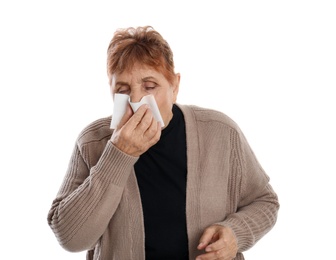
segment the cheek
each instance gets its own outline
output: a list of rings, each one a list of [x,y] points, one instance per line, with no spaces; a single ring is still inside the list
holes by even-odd
[[[172,107],[173,103],[172,100],[172,96],[167,94],[165,96],[157,99],[156,101],[162,117],[165,124],[166,125],[167,125],[169,120],[170,120],[172,112]]]
[[[156,96],[156,101],[161,112],[167,111],[171,110],[171,109],[173,102],[173,98],[172,93],[168,92],[161,95]]]

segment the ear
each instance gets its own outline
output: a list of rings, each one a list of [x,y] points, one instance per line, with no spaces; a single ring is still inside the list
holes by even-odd
[[[173,87],[172,85],[173,89],[173,102],[175,103],[177,99],[178,91],[179,93],[180,77],[180,73],[176,73],[175,76],[175,81]]]

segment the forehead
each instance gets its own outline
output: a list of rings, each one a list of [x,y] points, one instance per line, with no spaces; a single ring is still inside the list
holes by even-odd
[[[114,82],[114,84],[118,82],[119,81],[126,82],[130,82],[130,83],[134,81],[136,82],[140,82],[145,78],[150,78],[148,77],[154,78],[158,80],[165,80],[165,77],[159,72],[153,68],[149,66],[137,64],[135,64],[131,69],[123,71],[123,72],[113,74],[112,77],[112,85]]]

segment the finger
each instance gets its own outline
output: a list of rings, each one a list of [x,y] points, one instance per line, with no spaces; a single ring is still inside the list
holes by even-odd
[[[238,250],[238,247],[236,239],[231,229],[226,227],[219,227],[221,228],[217,229],[216,228],[217,232],[213,237],[214,239],[213,243],[212,243],[205,248],[205,251],[209,253],[209,252],[213,252],[223,258],[220,259],[231,259],[235,258],[236,255]]]
[[[207,247],[211,242],[213,238],[216,233],[216,229],[212,227],[208,228],[207,228],[202,235],[199,241],[198,249],[201,250]]]
[[[130,119],[128,123],[133,129],[137,128],[140,123],[141,123],[144,116],[146,112],[149,108],[147,104],[144,104],[139,107]]]
[[[219,250],[222,248],[226,248],[231,251],[236,252],[237,250],[237,241],[232,229],[231,229],[227,227],[219,227],[219,229],[217,229],[217,232],[215,236],[214,234],[215,241],[214,239],[213,243],[206,247],[206,250],[207,252]]]
[[[226,257],[225,254],[224,250],[217,250],[219,251],[215,251],[207,253],[197,256],[196,260],[211,260],[222,259],[220,260],[225,259],[233,259],[231,258],[224,258]]]
[[[146,138],[148,138],[148,142],[149,146],[151,146],[155,144],[159,141],[161,134],[161,124],[154,119],[153,118],[151,127],[149,128],[148,129],[145,134]]]
[[[218,226],[213,226],[214,229],[215,227],[216,232],[213,236],[212,241],[212,243],[205,248],[206,253],[207,252],[219,250],[224,247],[228,247],[228,245],[234,245],[235,243],[235,238],[233,235],[232,231],[226,227]]]
[[[137,130],[145,134],[152,133],[153,127],[154,129],[154,135],[156,132],[156,121],[150,108],[148,107],[143,116],[141,119],[141,120],[137,126]]]
[[[117,126],[118,130],[120,128],[132,117],[133,113],[132,109],[130,105],[127,105],[126,111],[122,118],[121,119]]]
[[[207,252],[216,251],[221,249],[225,247],[225,243],[224,239],[218,239],[216,242],[212,243],[205,248],[206,253]]]

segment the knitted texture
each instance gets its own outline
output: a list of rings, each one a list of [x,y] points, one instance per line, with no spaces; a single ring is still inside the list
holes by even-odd
[[[187,226],[190,260],[202,253],[196,247],[205,228],[214,223],[231,227],[237,238],[239,250],[236,260],[244,259],[242,252],[250,248],[270,230],[276,222],[279,205],[277,196],[270,185],[268,176],[261,167],[243,134],[235,122],[221,112],[193,106],[178,105],[181,109],[185,118],[187,145],[187,189],[186,206]],[[76,252],[88,250],[87,259],[100,260],[112,260],[128,259],[145,260],[143,219],[140,195],[133,167],[138,158],[127,155],[116,148],[110,141],[112,132],[110,128],[111,116],[97,120],[86,127],[79,135],[64,180],[48,214],[48,222],[61,246],[67,250]]]

